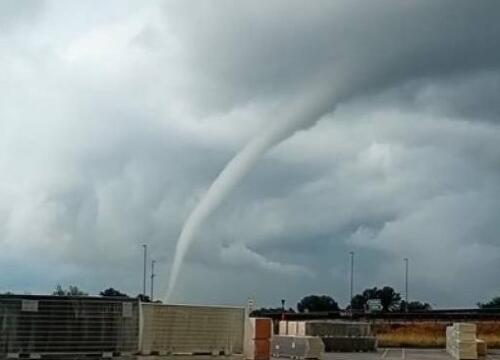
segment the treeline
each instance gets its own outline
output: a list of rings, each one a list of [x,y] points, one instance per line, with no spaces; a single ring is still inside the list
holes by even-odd
[[[52,295],[59,296],[88,296],[89,294],[83,291],[76,286],[72,285],[65,289],[61,285],[57,285],[55,290],[52,293]],[[99,295],[103,297],[112,297],[129,298],[133,298],[129,295],[111,287],[100,292]],[[149,296],[143,294],[139,294],[134,297],[139,299],[143,302],[153,302]],[[155,303],[161,303],[160,299],[155,301]]]
[[[143,302],[150,302],[161,303],[161,301],[159,300],[152,301],[148,295],[140,294],[135,296],[131,296],[111,287],[99,292],[98,295],[102,297],[110,297],[131,298],[135,298],[139,299]],[[89,294],[78,287],[74,285],[70,285],[66,288],[60,285],[57,285],[50,295],[59,296],[88,296]],[[6,295],[16,295],[12,292],[8,291],[2,294]],[[29,295],[31,294],[25,291],[24,295]]]
[[[366,289],[361,293],[352,297],[350,304],[344,309],[350,311],[362,311],[366,309],[367,305],[370,300],[378,300],[382,308],[381,312],[402,312],[409,311],[411,312],[432,310],[432,306],[428,302],[415,301],[411,301],[407,303],[402,299],[401,294],[396,292],[391,286],[385,286],[381,288],[374,287]],[[287,309],[282,306],[281,307],[261,308],[252,312],[252,316],[259,316],[267,314],[273,314],[285,312],[291,313],[296,312],[302,313],[311,312],[336,312],[342,310],[333,297],[326,295],[308,295],[301,299],[297,304],[296,309],[290,307]],[[153,302],[148,295],[139,294],[134,297],[111,287],[100,292],[98,296],[107,297],[136,298],[144,302]],[[51,295],[60,296],[86,296],[90,295],[75,285],[69,285],[66,289],[58,284]],[[484,303],[478,302],[477,306],[482,309],[500,309],[500,295]],[[11,292],[5,292],[6,295],[15,295]],[[155,300],[154,303],[161,303],[161,300]]]
[[[304,313],[311,312],[336,312],[343,310],[356,312],[366,310],[370,300],[377,300],[381,306],[380,312],[404,312],[427,311],[432,310],[432,306],[428,302],[418,301],[410,301],[407,303],[402,299],[401,294],[397,292],[390,286],[385,286],[381,288],[374,287],[366,289],[361,293],[353,296],[350,303],[345,309],[341,309],[337,302],[333,297],[326,295],[308,295],[301,299],[297,304],[296,309],[291,308],[285,309],[283,307],[267,308],[261,308],[252,312],[251,316],[260,316],[285,312],[289,313],[294,312]],[[500,297],[495,297],[489,302],[477,304],[479,308],[488,309],[496,308],[500,309]]]

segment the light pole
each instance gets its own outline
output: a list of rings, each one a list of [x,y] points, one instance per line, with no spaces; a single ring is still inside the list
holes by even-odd
[[[145,297],[146,293],[146,276],[147,268],[146,270],[147,264],[147,244],[144,244],[142,245],[144,254],[143,275],[143,294]]]
[[[352,303],[354,286],[354,251],[350,251],[351,266],[350,273],[350,295],[351,305]]]
[[[156,275],[154,272],[155,260],[152,260],[151,263],[151,289],[150,298],[153,303],[154,300],[154,278]]]
[[[408,275],[409,269],[409,259],[405,257],[403,260],[405,264],[405,297],[406,307],[406,311],[408,311],[408,279],[409,273]]]

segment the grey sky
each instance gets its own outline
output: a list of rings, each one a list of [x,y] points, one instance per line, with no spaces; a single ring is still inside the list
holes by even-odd
[[[495,1],[300,1],[168,1],[23,1],[1,1],[0,7],[0,290],[48,292],[57,284],[76,284],[93,293],[111,285],[135,295],[141,288],[141,243],[148,242],[158,263],[157,287],[163,295],[175,244],[185,218],[212,181],[234,154],[262,129],[283,116],[301,100],[335,92],[342,101],[318,122],[272,149],[207,222],[190,250],[174,300],[181,302],[242,303],[251,295],[262,305],[278,305],[281,297],[293,304],[302,296],[311,293],[329,293],[345,305],[348,297],[348,251],[356,251],[356,290],[387,283],[402,291],[402,257],[410,257],[410,296],[441,306],[471,306],[500,293],[498,274],[500,270],[500,98],[499,2]]]

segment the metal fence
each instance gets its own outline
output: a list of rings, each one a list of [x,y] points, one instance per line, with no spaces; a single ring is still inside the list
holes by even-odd
[[[113,354],[136,353],[138,346],[138,300],[122,298],[80,297],[0,295],[0,357],[16,357],[40,355],[85,354]]]
[[[168,305],[141,303],[142,318],[140,350],[142,354],[174,354],[178,353],[199,354],[239,354],[243,352],[245,313],[245,309],[234,307],[178,305]]]

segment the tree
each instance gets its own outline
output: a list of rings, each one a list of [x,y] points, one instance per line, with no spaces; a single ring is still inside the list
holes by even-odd
[[[364,309],[368,300],[379,299],[383,308],[383,311],[389,311],[395,309],[399,305],[401,298],[400,294],[396,292],[393,288],[385,285],[382,289],[376,287],[365,289],[362,294],[358,294],[351,299],[351,308],[354,310],[359,310]]]
[[[351,300],[351,309],[354,310],[364,310],[366,302],[367,299],[362,295],[360,294],[356,294]]]
[[[383,309],[383,311],[387,311],[392,310],[399,305],[401,298],[400,294],[395,292],[393,288],[388,286],[384,286],[380,291],[379,296]]]
[[[310,295],[303,298],[297,305],[297,310],[302,313],[305,312],[315,312],[338,311],[339,307],[336,301],[332,297],[325,295]]]
[[[147,295],[142,294],[138,294],[137,297],[141,302],[146,302],[150,303],[151,301],[150,297]]]
[[[100,295],[104,297],[129,297],[127,294],[123,293],[120,292],[120,291],[113,288],[109,288],[105,290],[100,292]]]
[[[88,295],[88,294],[79,289],[77,286],[70,285],[66,290],[59,284],[58,284],[52,294],[52,295],[61,296],[84,296]]]
[[[403,312],[407,311],[411,312],[418,311],[427,311],[432,310],[431,304],[427,303],[423,303],[419,301],[413,301],[408,303],[407,305],[403,299],[400,304],[400,311]]]
[[[252,317],[264,317],[272,315],[281,314],[283,313],[283,309],[280,307],[277,308],[262,308],[254,310],[250,313],[251,318]],[[290,313],[295,313],[295,310],[291,308],[290,307],[287,311],[285,308],[285,312]]]
[[[496,309],[496,308],[500,309],[500,296],[496,296],[498,297],[494,297],[493,299],[486,303],[479,303],[477,304],[479,308],[484,309]]]

